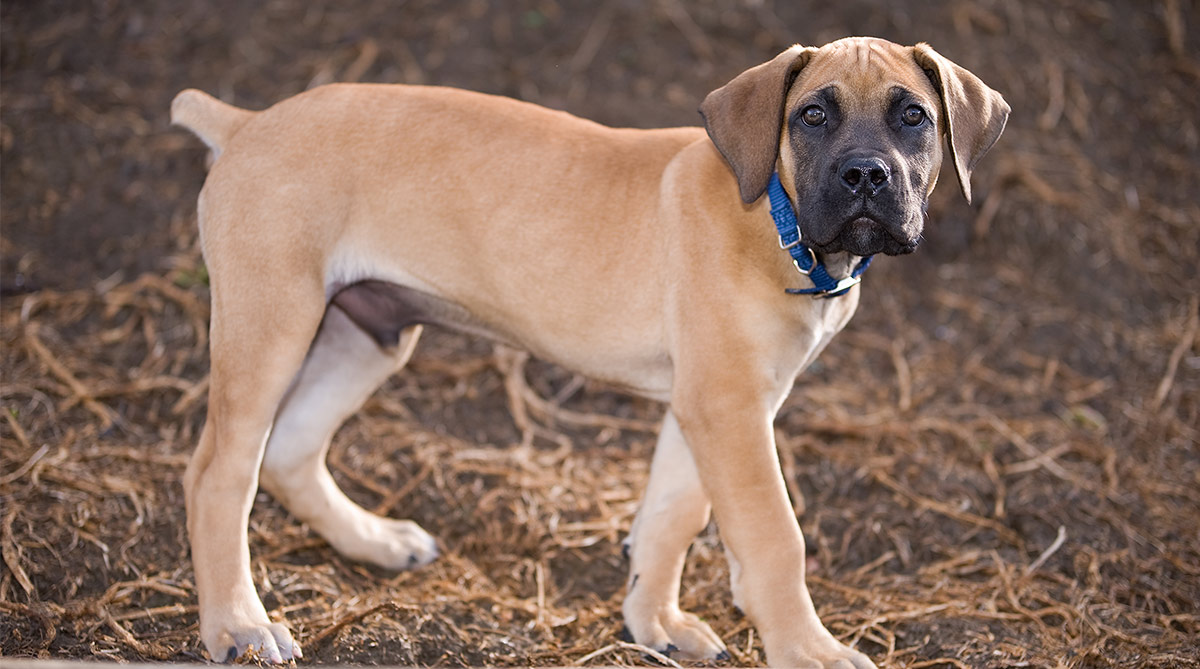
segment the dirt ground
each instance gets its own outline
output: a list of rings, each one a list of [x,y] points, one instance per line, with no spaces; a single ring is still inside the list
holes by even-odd
[[[794,42],[817,44],[848,34],[873,34],[909,44],[925,40],[1005,94],[1014,111],[1005,135],[975,174],[976,205],[967,207],[949,181],[935,195],[925,243],[914,256],[880,259],[866,275],[859,315],[799,382],[776,422],[782,465],[810,546],[813,596],[829,628],[886,667],[1196,667],[1200,665],[1200,354],[1197,342],[1200,250],[1200,4],[1192,0],[1139,1],[821,2],[770,0],[442,1],[5,2],[0,14],[0,184],[2,188],[0,339],[0,655],[178,661],[201,659],[180,479],[205,413],[207,288],[196,237],[195,199],[205,175],[202,144],[166,123],[169,100],[190,85],[256,109],[320,83],[352,80],[453,85],[530,100],[610,124],[645,127],[695,123],[702,95]],[[426,336],[410,368],[393,378],[339,434],[329,461],[341,485],[366,508],[416,520],[440,538],[445,557],[417,572],[394,574],[346,561],[262,494],[250,519],[255,578],[271,615],[288,621],[312,662],[442,665],[644,664],[643,652],[618,642],[624,571],[619,544],[636,510],[661,407],[467,337],[437,331]],[[712,526],[690,552],[682,601],[712,624],[741,666],[764,662],[757,634],[731,607],[725,562]]]

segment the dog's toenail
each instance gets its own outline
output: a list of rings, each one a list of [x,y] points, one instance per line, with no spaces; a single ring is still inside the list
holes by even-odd
[[[629,643],[634,643],[634,639],[628,627],[623,625],[618,634],[618,638],[622,641]]]
[[[224,660],[224,663],[233,663],[237,659],[238,655],[236,647],[230,647],[228,651]]]
[[[630,559],[631,545],[628,543],[623,543],[621,551],[623,559],[628,560]]]
[[[726,662],[731,660],[731,655],[727,650],[723,650],[714,658],[716,662]]]
[[[410,554],[408,561],[410,567],[416,566],[419,561],[418,555],[414,554]]]
[[[679,648],[673,644],[668,644],[665,649],[660,652],[669,657],[673,653],[679,652]]]

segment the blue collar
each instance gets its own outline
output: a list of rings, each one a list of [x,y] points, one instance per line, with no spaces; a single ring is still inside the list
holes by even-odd
[[[814,284],[812,288],[796,289],[786,289],[786,293],[811,295],[815,298],[831,298],[843,295],[852,287],[860,283],[862,274],[870,264],[872,256],[863,257],[850,275],[840,280],[833,279],[829,274],[824,264],[809,247],[802,243],[795,212],[789,199],[780,182],[778,173],[773,173],[768,184],[767,192],[771,206],[771,211],[779,236],[780,247],[789,252],[793,260],[793,264],[799,273],[808,277]]]

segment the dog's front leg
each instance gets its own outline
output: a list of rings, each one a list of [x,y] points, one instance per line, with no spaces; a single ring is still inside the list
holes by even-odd
[[[630,561],[626,597],[622,609],[626,627],[637,642],[670,655],[676,652],[688,659],[720,661],[729,658],[724,644],[708,625],[693,614],[681,610],[679,604],[679,587],[688,549],[696,536],[709,523],[710,503],[701,484],[690,452],[674,416],[669,410],[664,419],[652,463],[649,482],[634,524],[626,543]]]
[[[805,543],[789,500],[776,453],[772,425],[778,399],[790,386],[790,379],[764,370],[761,356],[738,360],[730,358],[728,352],[755,350],[743,342],[720,348],[725,355],[715,362],[710,354],[696,368],[681,370],[671,406],[694,457],[701,482],[710,497],[723,540],[737,562],[733,587],[748,617],[757,625],[771,666],[852,669],[875,667],[867,657],[837,641],[819,621],[805,581]]]

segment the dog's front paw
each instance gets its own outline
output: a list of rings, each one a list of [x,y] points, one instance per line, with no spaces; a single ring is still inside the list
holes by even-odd
[[[235,621],[231,620],[223,624],[215,626],[217,629],[202,630],[202,639],[211,659],[220,662],[232,662],[245,655],[252,659],[271,664],[277,664],[287,661],[302,659],[303,655],[300,647],[294,640],[286,625],[267,621],[256,622],[249,620]]]
[[[625,613],[626,632],[634,642],[674,658],[703,661],[723,661],[730,658],[723,642],[708,625],[695,615],[670,607],[642,614],[627,606]]]
[[[845,645],[830,636],[818,643],[796,646],[783,649],[767,648],[767,658],[769,666],[786,667],[795,667],[805,669],[877,669],[875,664],[864,654]]]

